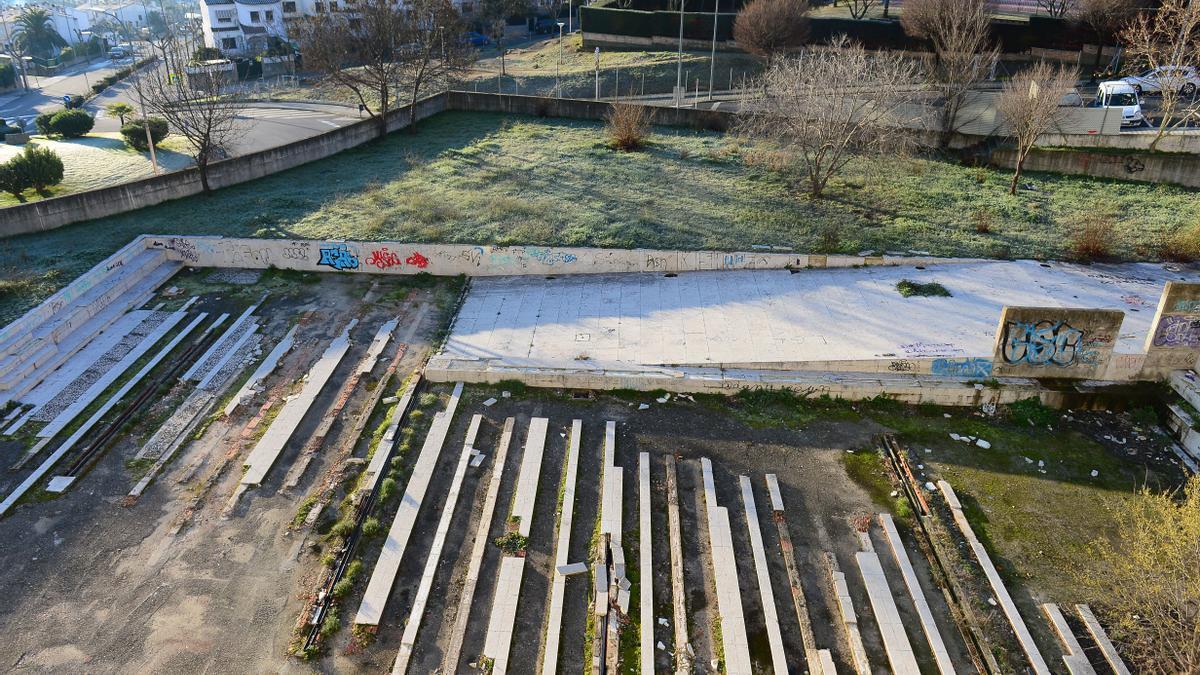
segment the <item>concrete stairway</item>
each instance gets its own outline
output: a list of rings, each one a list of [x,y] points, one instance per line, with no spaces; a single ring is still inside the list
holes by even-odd
[[[28,313],[0,334],[0,406],[20,398],[87,344],[95,336],[116,321],[120,316],[151,298],[155,289],[181,268],[181,263],[169,261],[165,253],[158,251],[142,251],[133,254],[112,272],[97,279],[92,272],[72,283],[91,286],[84,289],[68,287]]]

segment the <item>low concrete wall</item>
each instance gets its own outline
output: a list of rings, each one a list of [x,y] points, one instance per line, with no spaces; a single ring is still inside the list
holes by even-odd
[[[179,198],[198,194],[202,191],[198,169],[190,168],[123,184],[0,209],[0,237],[52,229],[71,223],[109,216]],[[377,127],[374,120],[368,119],[299,141],[213,163],[209,168],[209,181],[214,189],[242,183],[327,157],[377,138]],[[416,118],[420,121],[446,109],[446,94],[440,94],[423,100],[417,104]],[[409,126],[410,109],[406,106],[389,113],[388,130],[395,131]]]
[[[392,241],[375,242],[230,238],[182,236],[144,236],[145,247],[165,251],[170,259],[201,267],[279,268],[306,271],[379,274],[419,274],[484,276],[623,273],[634,272],[663,273],[715,270],[827,268],[891,265],[925,265],[966,261],[962,259],[917,258],[885,256],[835,256],[769,252],[686,251],[568,247],[421,244]]]
[[[1084,308],[1034,307],[1019,307],[1005,306],[996,333],[993,372],[996,376],[1015,377],[1087,379],[1100,379],[1108,372],[1109,364],[1124,316],[1122,311]]]
[[[604,120],[612,107],[610,102],[579,99],[560,99],[544,97],[455,91],[448,94],[448,109],[484,112],[494,112],[574,119]],[[660,125],[724,131],[736,120],[736,114],[729,112],[658,106],[653,106],[653,123]]]
[[[1187,187],[1200,187],[1200,156],[1155,154],[1133,154],[1127,155],[1068,150],[1044,150],[1034,149],[1026,160],[1024,168],[1028,171],[1040,171],[1155,183],[1169,183]],[[1000,148],[991,152],[990,161],[992,165],[1005,168],[1014,168],[1016,163],[1016,149]]]

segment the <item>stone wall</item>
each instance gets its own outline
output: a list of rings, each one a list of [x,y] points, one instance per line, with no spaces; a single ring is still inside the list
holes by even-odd
[[[1033,307],[1017,307],[1005,306],[997,329],[992,372],[997,376],[1043,378],[1097,379],[1106,375],[1124,315],[1122,311],[1081,308]]]
[[[442,244],[419,244],[391,241],[374,242],[229,238],[204,236],[145,236],[146,247],[166,251],[170,259],[201,267],[276,268],[337,273],[466,275],[471,276],[620,273],[625,272],[670,273],[711,270],[830,268],[881,265],[929,265],[947,261],[934,258],[835,256],[759,251],[743,252],[584,248],[580,247],[505,246]]]

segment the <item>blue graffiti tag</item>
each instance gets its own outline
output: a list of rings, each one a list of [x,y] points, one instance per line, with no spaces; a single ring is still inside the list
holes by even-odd
[[[981,378],[989,378],[992,374],[992,360],[985,358],[963,358],[959,359],[939,358],[933,361],[931,365],[931,374],[939,376]]]
[[[1049,366],[1068,367],[1081,364],[1092,365],[1098,362],[1098,353],[1085,341],[1083,332],[1062,321],[1043,321],[1037,322],[1007,322],[1005,326],[1002,353],[1005,362],[1011,364],[1024,364],[1032,366]]]
[[[317,264],[330,267],[336,270],[340,271],[359,268],[359,261],[355,254],[348,249],[345,245],[338,245],[331,247],[323,247],[319,249],[320,254],[320,258]]]

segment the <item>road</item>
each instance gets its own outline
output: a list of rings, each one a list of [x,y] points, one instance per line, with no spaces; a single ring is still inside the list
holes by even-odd
[[[90,94],[90,85],[121,68],[132,64],[132,59],[115,62],[103,57],[99,57],[91,63],[77,65],[66,69],[63,74],[50,77],[42,77],[28,76],[30,91],[20,90],[0,97],[0,117],[7,120],[17,116],[32,117],[41,112],[61,108],[63,96]]]

